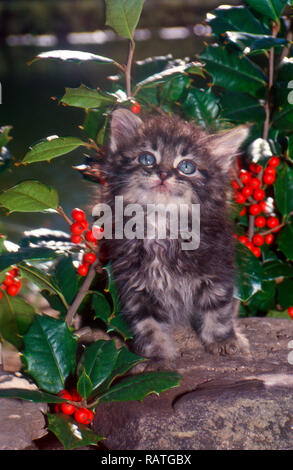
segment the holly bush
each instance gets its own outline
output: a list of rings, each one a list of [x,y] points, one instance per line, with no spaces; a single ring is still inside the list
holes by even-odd
[[[171,55],[150,58],[135,62],[135,47],[134,34],[143,6],[143,0],[105,0],[107,25],[128,42],[127,64],[120,64],[114,59],[87,52],[68,50],[55,50],[41,53],[31,61],[60,61],[60,68],[71,62],[82,65],[90,60],[99,68],[109,63],[116,72],[109,79],[109,90],[94,89],[82,84],[77,88],[67,88],[59,103],[84,109],[83,137],[51,136],[32,146],[19,164],[30,165],[36,162],[49,162],[78,148],[86,150],[87,157],[78,170],[94,184],[106,184],[99,172],[99,163],[104,156],[111,114],[117,106],[129,107],[133,112],[174,113],[213,132],[244,123],[250,123],[250,134],[231,170],[231,219],[235,227],[236,265],[235,297],[240,301],[240,315],[287,315],[287,308],[293,306],[293,245],[292,241],[293,189],[293,92],[292,21],[292,10],[286,0],[248,0],[245,6],[221,6],[206,16],[212,32],[211,40],[198,57],[175,59]],[[3,233],[0,239],[0,328],[2,349],[21,353],[23,372],[38,386],[37,390],[0,389],[0,397],[15,397],[49,404],[48,426],[68,449],[98,442],[103,439],[86,426],[94,417],[88,411],[94,411],[102,401],[140,400],[151,392],[159,393],[179,383],[178,373],[168,371],[129,375],[132,367],[144,360],[130,351],[126,344],[117,349],[113,337],[118,335],[126,342],[132,336],[121,314],[114,278],[84,213],[75,207],[70,217],[64,212],[55,189],[39,181],[27,179],[4,191],[0,196],[1,210],[11,212],[49,212],[60,214],[71,233],[39,228],[24,235],[18,245],[11,243]],[[42,314],[25,300],[33,285],[58,314],[57,318]],[[14,163],[8,150],[10,126],[0,128],[0,176]],[[108,339],[86,341],[86,335],[97,322],[110,335]],[[79,328],[76,321],[78,314],[89,327]]]

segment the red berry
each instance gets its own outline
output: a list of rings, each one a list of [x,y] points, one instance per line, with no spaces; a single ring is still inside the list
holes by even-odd
[[[238,237],[237,233],[233,233],[233,237],[234,239],[238,239]]]
[[[243,235],[239,237],[239,242],[243,243],[244,244],[249,241],[249,238],[246,236]]]
[[[272,167],[277,167],[280,163],[280,159],[277,157],[276,156],[272,156],[268,163],[268,165],[270,165]]]
[[[264,174],[268,175],[267,174],[271,175],[276,176],[276,172],[275,168],[269,166],[265,168]]]
[[[4,285],[6,285],[8,287],[14,284],[14,279],[11,275],[7,274],[9,275],[6,275],[6,280],[5,278]]]
[[[252,242],[248,240],[245,244],[248,249],[251,250],[255,247],[254,246]]]
[[[276,179],[274,175],[269,174],[265,173],[263,177],[263,181],[264,183],[269,185],[274,184],[274,183]]]
[[[82,241],[82,237],[79,235],[72,235],[71,238],[72,243],[77,244],[78,244]]]
[[[0,290],[0,301],[2,299],[3,295],[3,294]]]
[[[234,189],[240,189],[240,187],[237,181],[235,180],[234,179],[231,183],[231,184]]]
[[[60,406],[61,411],[65,414],[67,415],[71,415],[75,412],[76,408],[75,406],[69,403],[62,403]]]
[[[265,237],[265,243],[269,245],[273,243],[274,239],[274,235],[272,234],[267,234]]]
[[[96,255],[93,253],[85,253],[83,257],[83,262],[87,264],[93,264],[96,259]]]
[[[9,274],[13,277],[15,277],[19,275],[19,271],[18,268],[14,268],[12,269],[7,273]]]
[[[84,264],[81,264],[78,268],[77,270],[78,274],[82,276],[86,276],[88,272],[88,265]]]
[[[15,285],[14,284],[12,285],[7,288],[7,292],[9,296],[16,296],[18,294],[19,290],[19,288]]]
[[[261,216],[259,216],[255,218],[255,226],[261,228],[265,226],[266,225],[266,221],[265,217]]]
[[[239,176],[243,184],[248,184],[251,178],[251,175],[246,171],[242,171]]]
[[[243,196],[247,197],[251,196],[251,195],[253,191],[253,190],[250,186],[246,186],[242,189],[241,193],[242,191]]]
[[[139,114],[141,110],[141,107],[139,103],[135,102],[133,106],[131,107],[131,111],[136,114]]]
[[[60,397],[64,398],[65,399],[72,400],[72,396],[71,395],[68,391],[64,390],[60,390],[62,391],[59,391],[57,395]]]
[[[244,207],[241,211],[239,215],[240,216],[244,216],[245,215],[247,211],[246,207]]]
[[[80,402],[82,399],[81,395],[78,393],[76,389],[72,389],[70,393],[71,393],[72,399],[72,401]]]
[[[81,408],[77,409],[74,416],[75,420],[79,423],[86,424],[90,424],[93,420],[94,416],[92,411],[88,409],[84,408]]]
[[[261,184],[261,182],[258,178],[252,177],[249,183],[249,186],[254,190],[260,188]]]
[[[252,204],[249,208],[249,210],[250,214],[255,216],[259,214],[260,214],[261,210],[258,204]]]
[[[14,285],[15,286],[20,290],[22,287],[22,282],[19,280],[15,279],[14,282],[13,286]]]
[[[253,240],[254,245],[259,246],[263,245],[264,241],[264,237],[260,234],[256,234],[254,235],[252,240]]]
[[[87,230],[89,226],[89,223],[85,220],[83,221],[80,222],[80,223],[83,227],[84,230]]]
[[[0,286],[3,291],[7,291],[7,286],[3,284]]]
[[[262,170],[262,169],[261,165],[258,164],[253,162],[253,164],[252,162],[249,166],[250,171],[257,174],[258,173]]]
[[[85,221],[86,217],[86,214],[81,210],[77,208],[74,208],[71,215],[73,219],[74,220],[77,222],[80,222]]]
[[[55,404],[54,409],[55,413],[59,413],[60,411],[60,404]]]
[[[293,307],[289,307],[288,310],[288,314],[293,320]]]
[[[266,210],[266,202],[264,201],[260,201],[259,204],[258,204],[262,212],[265,212]]]
[[[258,189],[253,192],[253,198],[258,201],[262,201],[265,197],[265,191],[261,189]]]
[[[267,226],[270,228],[274,228],[278,226],[279,224],[279,220],[275,217],[269,217],[267,220]]]
[[[253,254],[257,257],[259,257],[261,255],[261,251],[260,248],[256,247],[255,246],[252,250]]]
[[[71,233],[74,235],[81,235],[84,230],[84,229],[83,225],[79,222],[74,222],[76,223],[71,224],[70,230],[71,228]]]
[[[93,234],[92,230],[88,230],[85,234],[85,237],[87,241],[94,243],[96,243],[96,239]]]
[[[235,202],[239,204],[243,204],[244,203],[246,199],[244,195],[242,193],[238,192],[239,193],[236,193],[234,198]]]

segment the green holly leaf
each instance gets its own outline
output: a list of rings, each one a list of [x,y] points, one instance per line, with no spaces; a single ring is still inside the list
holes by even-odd
[[[146,78],[142,81],[136,84],[136,89],[152,87],[165,82],[174,78],[188,73],[205,77],[204,73],[202,69],[202,64],[198,63],[186,63],[186,64],[175,66],[162,71]]]
[[[98,340],[98,341],[85,348],[77,369],[77,372],[79,377],[85,372],[91,382],[93,390],[97,389],[110,375],[112,373],[118,354],[114,341]]]
[[[293,210],[293,169],[287,165],[283,165],[285,166],[279,170],[276,181],[274,185],[275,199],[279,210],[284,217],[287,217]]]
[[[99,397],[99,402],[127,401],[140,400],[140,401],[148,395],[152,393],[158,394],[164,391],[178,386],[181,378],[176,372],[163,371],[161,372],[152,372],[129,377],[123,379]]]
[[[268,282],[262,281],[262,289],[255,294],[248,300],[247,305],[250,311],[254,314],[261,312],[266,312],[270,309],[274,307],[276,303],[275,298],[276,290],[276,286],[275,282],[271,281],[272,282]]]
[[[61,101],[63,103],[68,105],[87,109],[92,108],[104,108],[108,106],[113,105],[116,101],[115,96],[109,93],[101,91],[97,89],[92,89],[82,84],[77,88],[66,88],[66,92]]]
[[[31,163],[43,161],[50,161],[55,158],[66,154],[76,149],[81,146],[86,146],[87,143],[78,138],[74,137],[65,137],[51,136],[38,143],[31,147],[23,159],[23,163]]]
[[[241,56],[239,52],[224,47],[216,46],[208,46],[201,55],[200,58],[205,64],[204,68],[212,77],[214,84],[232,91],[248,93],[254,96],[263,96],[267,85],[267,79],[261,68],[245,56]]]
[[[221,116],[227,119],[231,122],[240,123],[245,123],[253,120],[259,122],[264,121],[265,117],[265,113],[263,105],[255,98],[245,93],[241,93],[228,91],[221,96],[220,105],[222,109],[222,113]]]
[[[53,281],[56,286],[58,286],[58,292],[61,292],[69,306],[73,301],[77,293],[79,286],[78,277],[75,268],[73,264],[71,255],[65,255],[60,257],[56,264],[55,268],[55,272],[53,277]]]
[[[246,54],[258,54],[269,50],[274,47],[284,46],[289,43],[286,39],[282,38],[274,37],[269,35],[257,34],[253,34],[245,32],[241,32],[227,31],[226,35],[229,41],[236,45]]]
[[[215,127],[217,124],[217,118],[220,112],[220,109],[218,104],[218,100],[210,89],[206,90],[201,90],[197,88],[191,88],[186,96],[182,102],[182,107],[185,113],[196,121],[198,125],[202,126],[205,128]]]
[[[48,316],[41,316],[37,315],[33,323],[28,331],[24,336],[24,351],[23,355],[26,365],[26,372],[33,377],[40,389],[53,393],[57,393],[64,388],[67,377],[74,372],[75,368],[76,358],[77,340],[73,335],[65,322]]]
[[[27,247],[29,248],[19,248],[18,251],[12,252],[5,252],[1,254],[0,259],[0,271],[5,269],[11,266],[19,263],[24,260],[37,261],[46,261],[51,260],[57,257],[59,255],[54,251],[47,248],[33,248]]]
[[[15,297],[8,296],[4,290],[0,303],[0,337],[3,337],[7,341],[13,344],[16,348],[20,349],[23,343],[22,336],[26,333],[33,321],[36,314],[35,309],[19,296]]]
[[[293,260],[293,242],[292,244],[293,236],[293,224],[289,223],[282,229],[278,237],[277,242],[279,250],[281,250],[285,255],[288,260]]]
[[[287,263],[283,262],[278,259],[267,262],[263,264],[263,280],[265,281],[269,281],[277,279],[281,277],[293,277],[293,268],[292,264]]]
[[[58,195],[55,189],[37,181],[29,180],[20,183],[13,187],[3,192],[0,196],[0,204],[11,212],[43,212],[49,209],[57,209],[58,205]]]
[[[240,6],[222,5],[208,14],[206,21],[211,27],[215,35],[220,38],[222,34],[228,31],[244,31],[248,33],[259,34],[270,34],[270,29],[263,23],[256,18],[247,6]]]
[[[287,279],[278,285],[278,302],[284,310],[285,309],[286,309],[292,306],[293,306],[293,280],[291,279]]]
[[[238,299],[242,301],[246,301],[255,294],[262,289],[262,266],[260,260],[256,257],[253,254],[246,246],[240,243],[237,243],[236,248],[236,279],[235,292],[234,296]]]
[[[86,372],[84,368],[78,380],[77,385],[77,390],[80,396],[84,398],[88,398],[92,392],[93,389],[93,385],[90,378]]]
[[[110,305],[106,298],[102,293],[97,291],[93,294],[92,299],[92,306],[95,312],[95,314],[94,318],[98,318],[102,319],[107,325],[110,315],[111,317],[112,310]]]
[[[95,434],[95,433],[86,427],[80,424],[77,424],[75,420],[69,416],[56,414],[47,413],[48,421],[48,430],[54,433],[63,445],[65,450],[70,450],[91,445],[97,445],[99,441],[103,440],[104,438]]]
[[[49,393],[38,390],[17,389],[15,388],[4,389],[0,388],[0,398],[6,398],[19,399],[39,403],[62,403],[66,402],[66,400],[56,395],[53,395]]]
[[[257,12],[275,21],[278,21],[281,16],[286,4],[287,4],[287,0],[247,0],[248,5],[249,5]]]
[[[137,25],[142,11],[144,0],[119,0],[119,2],[116,0],[105,0],[106,8],[106,25],[111,27],[119,36],[132,40],[134,31]]]

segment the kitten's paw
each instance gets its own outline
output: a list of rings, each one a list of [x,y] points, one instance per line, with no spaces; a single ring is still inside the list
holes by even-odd
[[[248,353],[249,349],[248,342],[246,343],[241,341],[237,338],[229,338],[229,339],[217,342],[213,342],[209,344],[205,345],[206,350],[211,354],[216,355],[234,355],[242,353]]]
[[[175,359],[170,360],[157,358],[151,358],[144,362],[138,364],[131,369],[131,373],[137,374],[141,373],[148,372],[163,370],[172,370],[172,371],[176,370],[176,366]]]

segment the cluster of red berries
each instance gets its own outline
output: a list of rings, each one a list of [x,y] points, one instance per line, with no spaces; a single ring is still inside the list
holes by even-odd
[[[132,108],[130,108],[133,113],[138,114],[140,113],[141,109],[141,107],[139,103],[135,102],[131,107]]]
[[[235,190],[235,194],[234,198],[236,203],[245,205],[239,215],[242,216],[248,213],[255,217],[254,222],[255,227],[260,228],[267,227],[274,232],[278,231],[280,223],[277,217],[273,216],[266,217],[265,215],[260,215],[266,213],[266,204],[265,200],[266,194],[265,190],[267,186],[274,184],[276,180],[276,168],[280,162],[279,157],[272,156],[264,170],[264,172],[260,164],[254,163],[249,164],[249,171],[241,169],[237,180],[233,180],[231,184]],[[251,241],[248,236],[243,235],[239,236],[236,234],[234,235],[240,242],[245,244],[258,258],[261,254],[260,247],[265,243],[269,245],[273,243],[275,236],[271,233],[264,234],[258,233],[253,236]],[[263,183],[265,189],[261,188]]]
[[[9,296],[16,296],[19,292],[22,287],[22,283],[21,282],[17,277],[19,275],[19,271],[17,267],[13,267],[10,271],[6,273],[6,277],[4,281],[0,286],[3,291],[6,291]],[[0,300],[3,296],[3,294],[0,290]]]
[[[67,415],[74,415],[74,419],[79,423],[85,424],[89,424],[93,421],[94,415],[92,411],[87,408],[83,407],[77,407],[72,404],[68,402],[60,404],[55,405],[55,412],[61,412]],[[70,393],[65,390],[61,390],[57,395],[63,398],[67,399],[73,402],[82,402],[82,397],[78,394],[77,390],[73,389]]]
[[[77,208],[74,208],[71,215],[74,222],[70,225],[71,233],[71,241],[75,244],[80,244],[83,240],[83,235],[85,240],[97,246],[97,240],[94,235],[92,230],[89,228],[89,224],[86,218],[85,212]],[[79,266],[77,270],[78,274],[82,276],[86,276],[90,265],[95,262],[96,258],[96,254],[93,252],[88,252],[84,254],[82,263]]]

